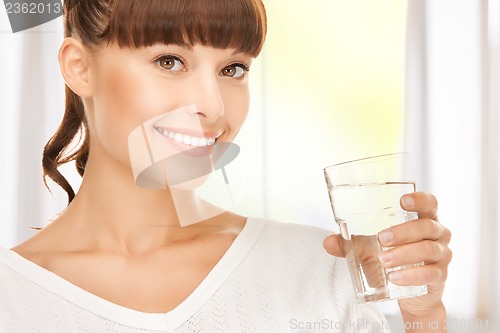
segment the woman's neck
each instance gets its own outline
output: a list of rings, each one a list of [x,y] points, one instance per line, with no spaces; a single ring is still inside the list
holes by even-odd
[[[135,184],[130,167],[116,163],[94,163],[89,159],[80,190],[73,201],[54,223],[74,231],[83,247],[90,246],[126,252],[140,252],[149,251],[173,242],[178,242],[191,239],[207,233],[218,232],[225,229],[230,225],[228,216],[221,210],[197,198],[193,191],[161,190],[151,190],[141,188]]]

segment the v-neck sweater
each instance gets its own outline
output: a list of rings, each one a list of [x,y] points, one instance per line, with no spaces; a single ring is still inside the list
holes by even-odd
[[[111,333],[160,332],[302,332],[320,328],[322,332],[388,332],[385,319],[374,306],[357,304],[345,260],[332,257],[322,247],[322,241],[331,231],[309,226],[271,221],[263,219],[248,218],[244,227],[224,255],[192,293],[174,309],[166,313],[145,313],[118,305],[97,296],[77,286],[28,260],[14,252],[0,247],[0,332],[18,333],[45,332],[49,333],[107,332]]]

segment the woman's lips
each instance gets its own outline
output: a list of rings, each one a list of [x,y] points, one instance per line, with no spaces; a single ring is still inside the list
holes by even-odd
[[[189,132],[189,130],[182,130],[182,132],[170,129],[166,129],[161,127],[154,126],[154,129],[165,138],[174,144],[178,146],[182,147],[183,152],[193,156],[198,156],[205,155],[208,153],[210,153],[212,148],[222,133],[217,134],[211,133],[210,136],[206,134],[201,134],[207,136],[204,137],[193,135],[194,131],[191,131],[190,136],[184,132]]]

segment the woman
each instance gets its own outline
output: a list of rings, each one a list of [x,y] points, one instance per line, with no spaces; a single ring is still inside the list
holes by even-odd
[[[345,261],[334,257],[343,255],[338,237],[318,228],[247,218],[230,213],[204,214],[213,207],[190,196],[187,209],[176,202],[174,185],[159,189],[139,187],[138,180],[142,170],[134,167],[134,155],[145,153],[130,142],[138,128],[142,130],[151,156],[150,136],[182,151],[201,148],[210,152],[212,145],[232,141],[243,124],[248,108],[248,68],[263,46],[266,30],[265,10],[260,0],[141,0],[72,0],[65,2],[65,38],[59,53],[61,71],[67,85],[66,111],[61,126],[46,146],[43,161],[45,173],[67,191],[70,203],[63,213],[35,236],[11,250],[0,250],[0,330],[10,332],[276,332],[320,329],[327,331],[387,331],[387,323],[372,305],[356,305]],[[387,268],[425,260],[427,265],[418,271],[407,270],[391,277],[396,284],[429,284],[429,294],[418,298],[401,300],[400,305],[404,319],[409,322],[444,324],[445,310],[441,300],[450,254],[448,247],[450,232],[436,222],[437,203],[431,195],[416,193],[403,198],[403,208],[420,213],[421,220],[397,226],[379,235],[384,246],[397,246],[379,259]],[[83,179],[77,196],[56,167],[73,159]],[[71,140],[79,134],[83,141],[76,153],[68,153]],[[183,224],[180,217],[187,211],[198,220]],[[167,127],[157,122],[173,114]]]

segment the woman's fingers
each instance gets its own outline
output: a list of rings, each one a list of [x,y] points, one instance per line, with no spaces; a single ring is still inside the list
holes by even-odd
[[[340,235],[338,234],[333,234],[325,238],[323,242],[323,246],[328,253],[337,257],[345,257],[345,255],[342,244]]]
[[[428,240],[399,246],[387,251],[382,252],[378,257],[383,267],[390,268],[423,262],[427,265],[437,263],[441,265],[447,265],[451,260],[452,254],[450,249],[445,245],[440,242]]]
[[[437,286],[437,285],[441,286],[447,278],[447,270],[438,265],[427,265],[423,266],[417,266],[396,271],[389,273],[389,280],[393,283],[397,285],[404,286],[418,286],[422,285]]]
[[[433,220],[427,218],[410,221],[397,225],[391,227],[380,232],[378,236],[380,241],[383,246],[395,246],[418,242],[424,240],[438,240],[445,244],[449,243],[451,236],[451,232],[441,224]]]
[[[400,204],[403,209],[408,211],[417,212],[420,218],[427,218],[437,220],[437,216],[438,204],[437,200],[433,194],[422,192],[415,192],[413,193],[406,194],[401,197]]]

